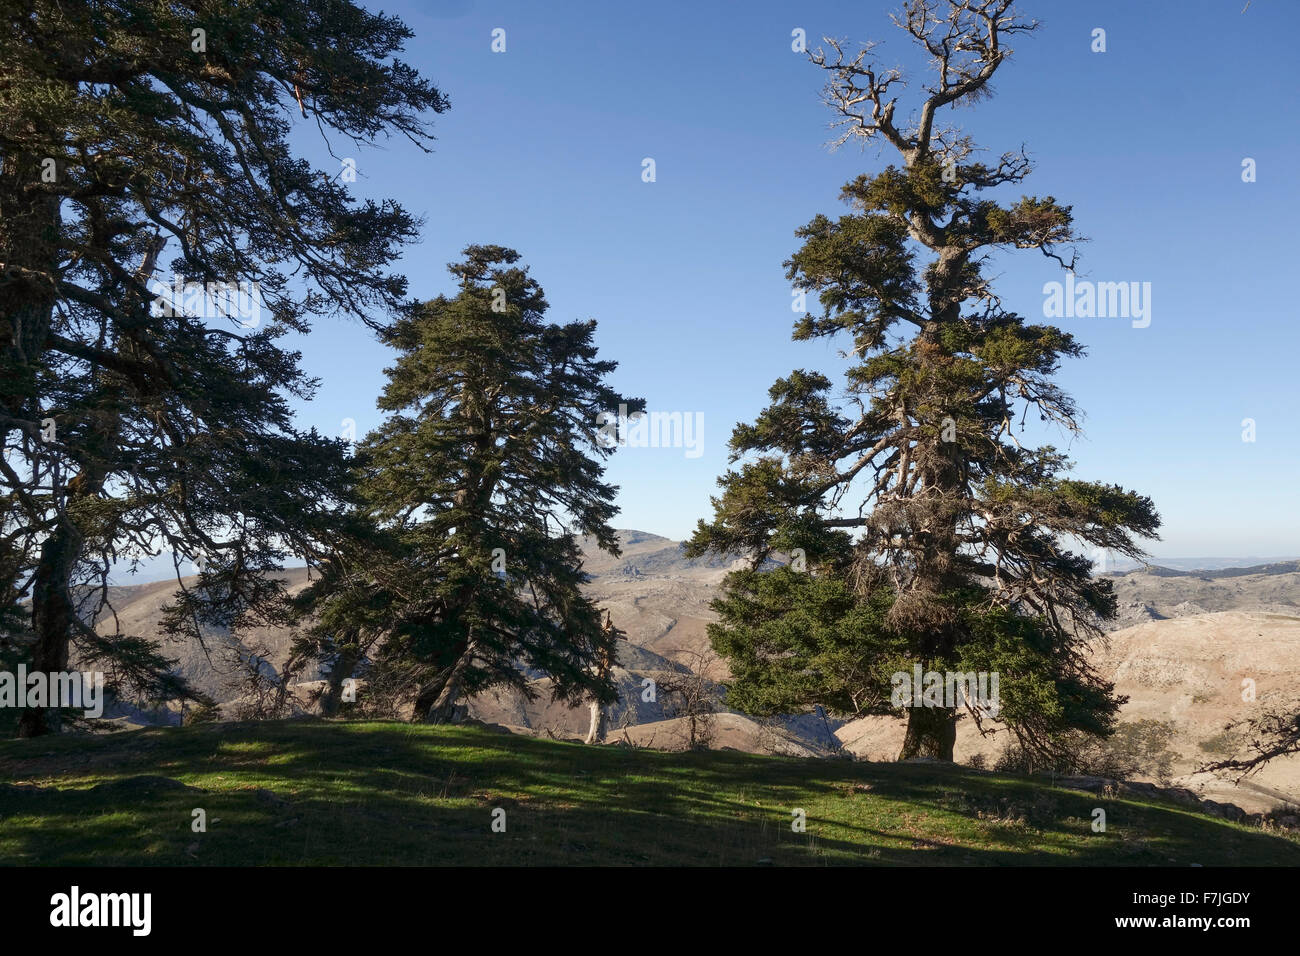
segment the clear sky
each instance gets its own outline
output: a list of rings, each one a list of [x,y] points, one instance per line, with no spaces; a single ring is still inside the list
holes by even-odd
[[[426,219],[423,241],[400,264],[418,298],[452,290],[445,266],[468,243],[498,243],[518,249],[547,293],[553,322],[596,317],[601,354],[621,362],[613,384],[657,410],[703,414],[703,454],[688,458],[685,449],[627,448],[614,455],[607,475],[620,487],[618,524],[681,539],[707,514],[734,423],[755,417],[773,380],[797,367],[839,370],[835,344],[791,342],[791,291],[781,264],[798,246],[793,231],[819,212],[839,216],[838,190],[846,180],[896,160],[874,148],[827,151],[829,112],[819,101],[822,73],[791,49],[791,30],[804,28],[812,47],[823,37],[882,41],[880,63],[903,66],[914,82],[900,94],[903,106],[916,103],[924,77],[913,48],[887,18],[896,3],[837,2],[402,2],[384,6],[416,31],[405,57],[448,94],[453,108],[435,121],[436,150],[428,156],[398,139],[358,151],[339,141],[334,151],[357,160],[357,195],[390,196]],[[1037,168],[1022,189],[1072,205],[1084,244],[1079,278],[1151,283],[1151,323],[1143,329],[1122,318],[1056,320],[1089,346],[1089,358],[1066,364],[1060,378],[1086,412],[1085,437],[1069,445],[1080,477],[1122,484],[1152,496],[1166,523],[1156,556],[1300,554],[1300,333],[1296,303],[1299,127],[1295,44],[1300,2],[1213,0],[1023,0],[1021,8],[1044,23],[1036,34],[1013,40],[1014,56],[997,74],[994,99],[953,115],[993,157],[1025,144]],[[323,381],[316,400],[300,408],[301,421],[336,434],[346,417],[363,433],[380,420],[374,405],[389,356],[360,325],[320,322],[301,346],[306,367]],[[1008,307],[1041,320],[1044,282],[1062,279],[1061,269],[1029,250],[999,260],[997,287]],[[318,132],[304,123],[297,141],[304,153],[328,165]],[[1091,52],[1093,29],[1106,30],[1106,53]],[[1242,182],[1242,161],[1255,159],[1258,181]],[[656,182],[642,182],[642,160],[654,158]],[[506,52],[491,52],[496,28],[505,29]],[[1256,441],[1241,440],[1246,418],[1255,420]]]

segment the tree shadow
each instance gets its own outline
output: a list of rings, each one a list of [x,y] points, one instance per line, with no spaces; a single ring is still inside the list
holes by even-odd
[[[884,865],[1300,865],[1300,846],[1294,840],[1154,802],[1112,799],[954,766],[764,757],[736,752],[670,753],[539,740],[469,728],[314,720],[246,723],[138,731],[106,737],[21,741],[0,745],[0,773],[25,785],[0,785],[0,862],[11,864],[330,865]],[[1093,810],[1106,810],[1107,832],[1092,833]],[[203,810],[207,832],[194,832],[195,810]],[[804,810],[802,832],[792,827],[796,810]]]

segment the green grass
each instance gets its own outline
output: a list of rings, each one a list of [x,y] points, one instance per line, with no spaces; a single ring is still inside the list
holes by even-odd
[[[1300,841],[1240,826],[1161,802],[1100,797],[1029,780],[943,765],[785,759],[726,752],[675,754],[576,744],[497,734],[475,727],[417,726],[384,722],[289,721],[152,729],[95,737],[66,737],[0,742],[0,828],[0,863],[11,865],[518,865],[545,864],[679,865],[1010,865],[1300,865]],[[194,808],[207,811],[207,833],[191,832]],[[506,809],[506,833],[491,832],[492,810]],[[1093,808],[1106,810],[1106,833],[1091,832]],[[793,809],[806,811],[806,833],[792,832]]]

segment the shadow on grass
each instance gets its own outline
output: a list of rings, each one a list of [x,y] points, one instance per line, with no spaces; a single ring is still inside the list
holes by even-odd
[[[567,864],[650,865],[887,865],[1300,865],[1300,843],[1159,803],[1112,799],[952,766],[770,758],[732,752],[668,753],[547,741],[472,728],[289,720],[146,730],[95,738],[69,737],[0,743],[0,779],[23,784],[0,784],[0,864],[333,865],[522,865]],[[1107,832],[1090,829],[1095,807],[1106,810]],[[207,832],[193,832],[194,810],[206,813]],[[495,810],[504,810],[505,832],[492,830]],[[791,829],[798,809],[804,813],[805,831]]]

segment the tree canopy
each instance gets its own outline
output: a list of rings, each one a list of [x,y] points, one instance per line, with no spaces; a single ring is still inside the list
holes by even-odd
[[[167,551],[202,562],[201,585],[181,591],[168,626],[201,641],[200,625],[278,619],[283,595],[273,572],[288,553],[308,558],[347,479],[341,442],[295,427],[286,400],[310,396],[314,383],[278,340],[288,331],[306,332],[313,317],[343,315],[382,328],[405,307],[405,278],[388,270],[403,245],[416,237],[419,222],[392,201],[354,200],[333,168],[322,170],[293,154],[288,137],[297,120],[354,145],[385,135],[401,135],[429,149],[428,115],[448,107],[444,95],[396,57],[410,32],[397,18],[371,13],[346,0],[287,0],[250,4],[133,0],[88,4],[40,1],[6,8],[0,35],[0,425],[5,439],[1,480],[6,587],[31,596],[30,657],[36,670],[66,669],[72,640],[83,655],[106,666],[118,687],[160,698],[184,693],[145,638],[93,628],[96,613],[109,614],[107,572],[115,561]],[[21,729],[29,736],[47,731],[58,714],[28,709]]]

